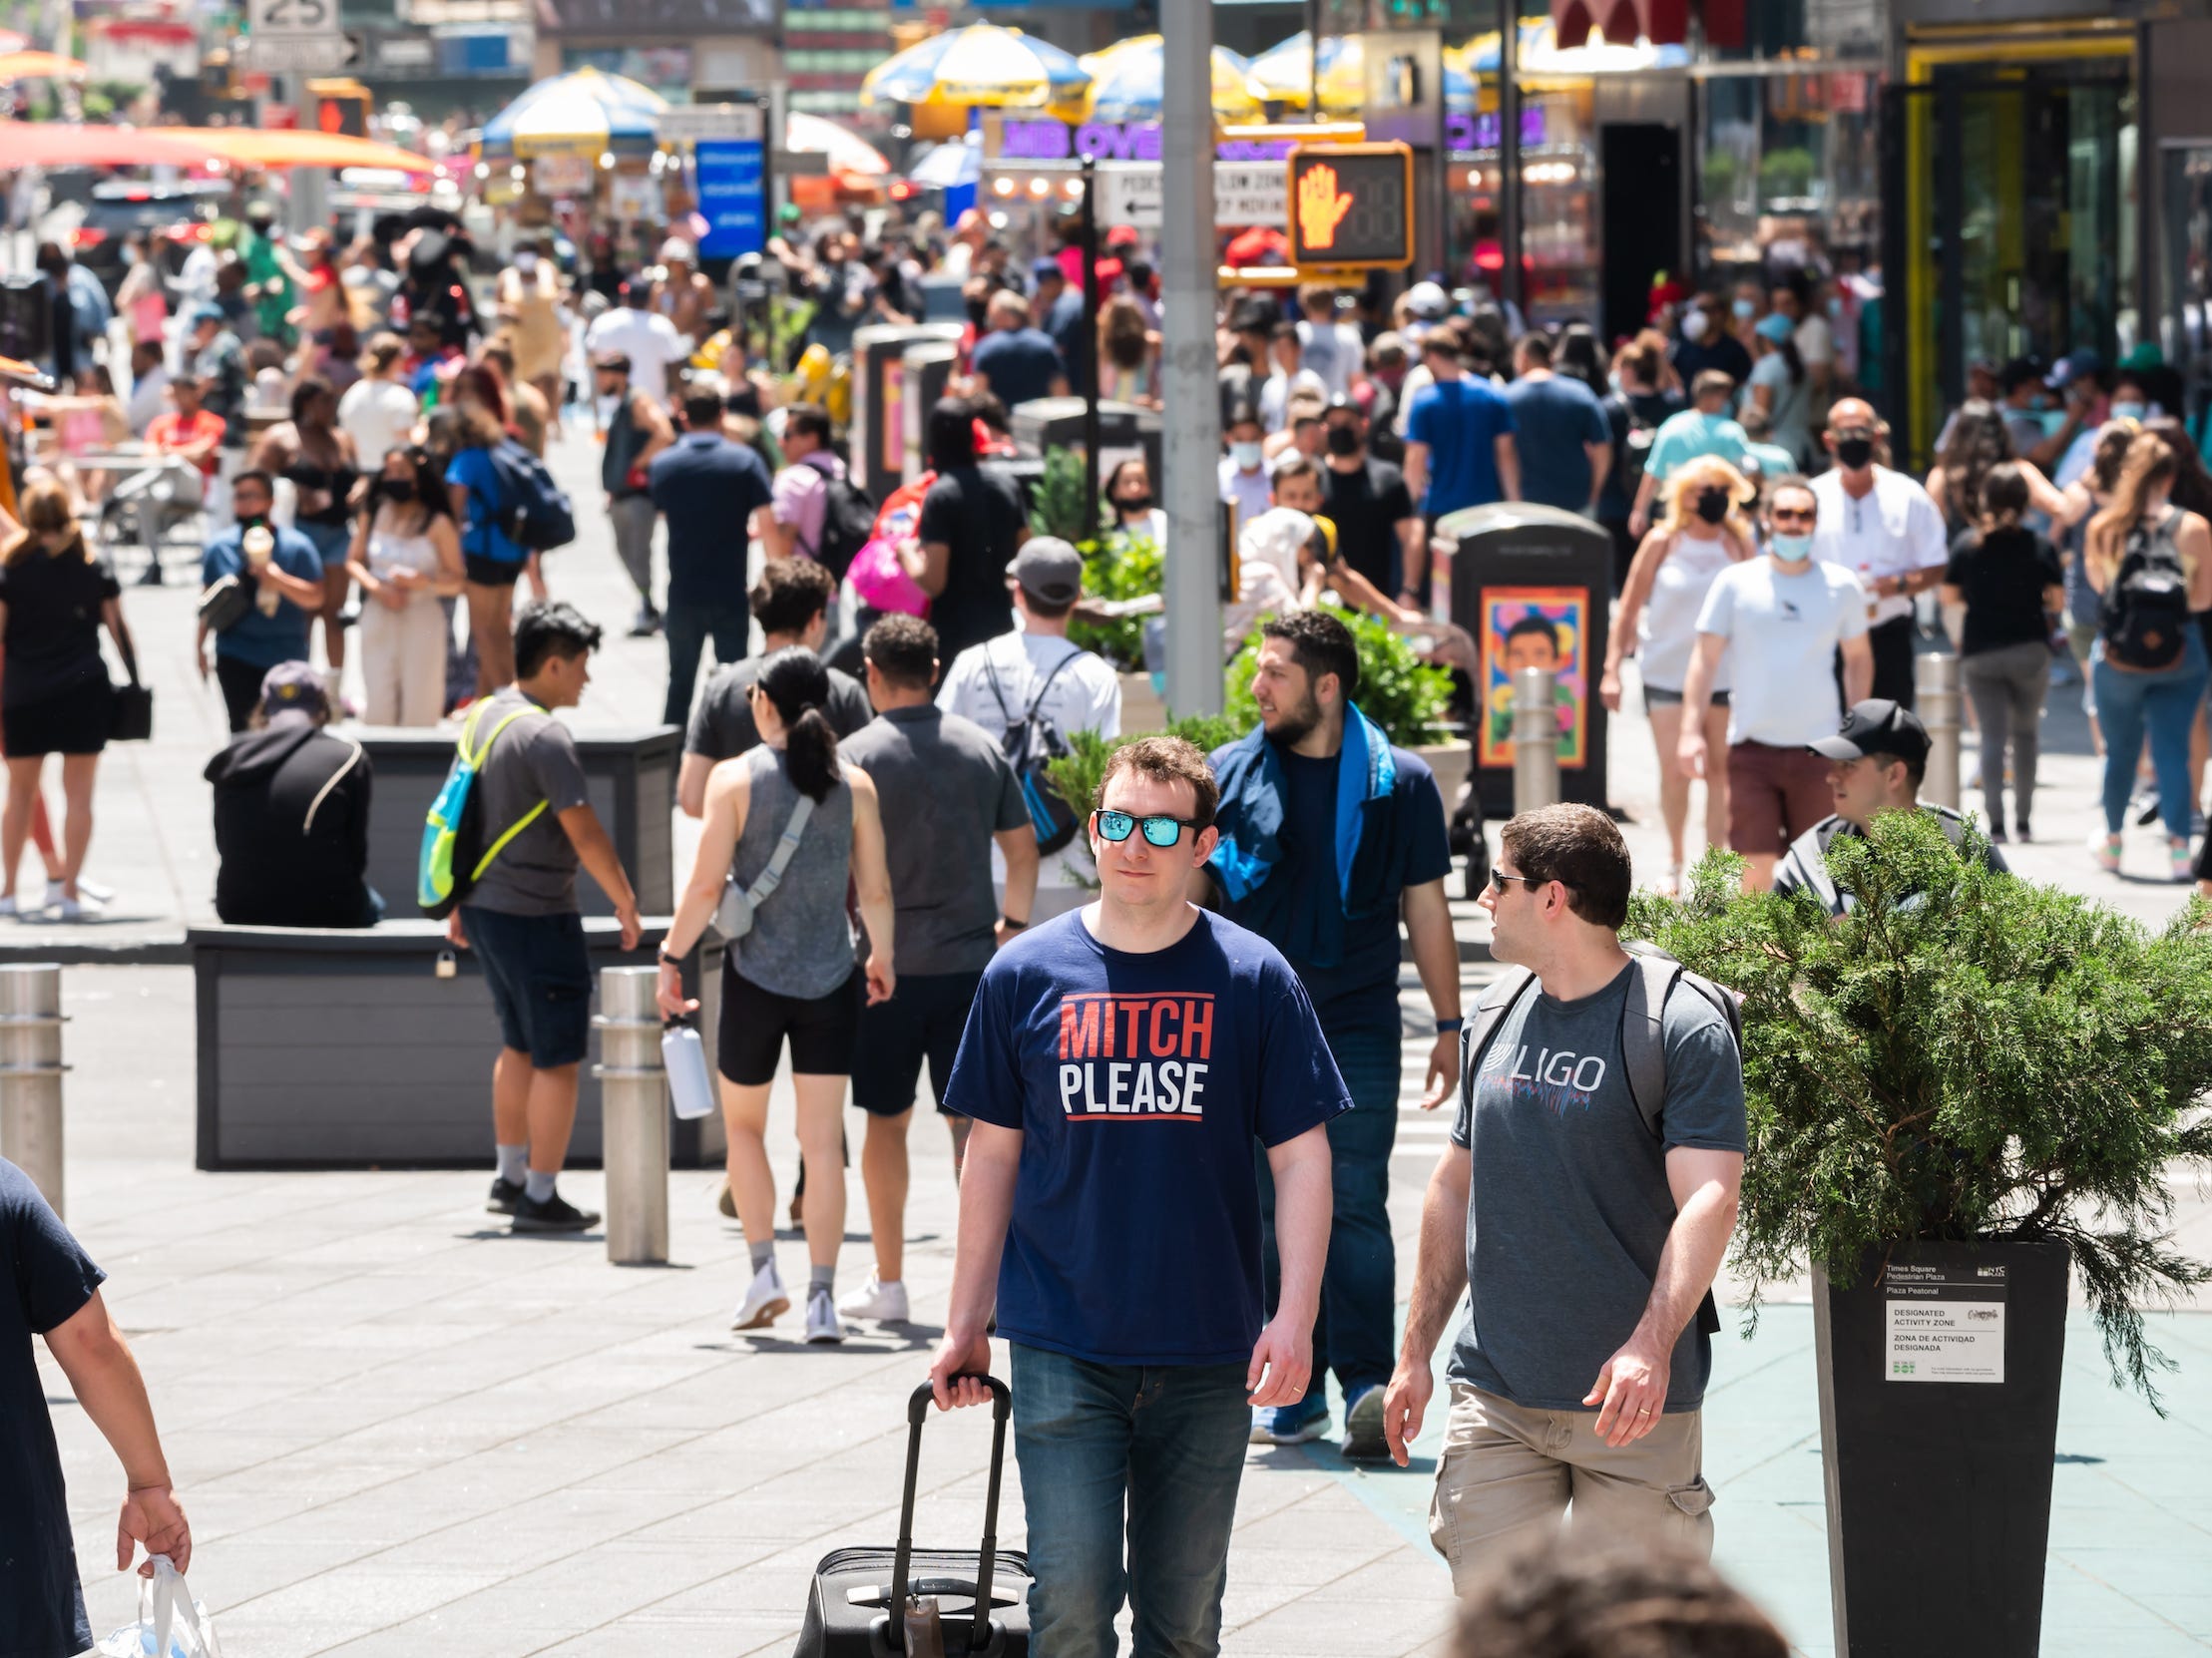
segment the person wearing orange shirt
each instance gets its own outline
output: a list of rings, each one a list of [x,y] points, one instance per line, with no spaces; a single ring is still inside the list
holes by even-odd
[[[173,408],[149,422],[144,440],[155,456],[191,462],[192,471],[171,466],[140,488],[123,487],[132,495],[140,539],[150,558],[141,583],[160,586],[161,513],[165,506],[199,506],[219,466],[218,452],[226,427],[222,418],[204,408],[202,382],[188,370],[172,375],[168,389]]]

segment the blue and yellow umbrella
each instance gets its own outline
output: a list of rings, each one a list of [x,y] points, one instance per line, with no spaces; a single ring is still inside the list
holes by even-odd
[[[1162,38],[1156,34],[1132,38],[1080,61],[1093,75],[1089,118],[1106,122],[1145,122],[1160,119],[1163,98],[1164,54]],[[1254,120],[1263,114],[1262,104],[1245,85],[1250,66],[1240,55],[1217,45],[1212,50],[1211,99],[1213,115],[1222,120]]]
[[[1016,29],[983,22],[934,36],[876,66],[862,82],[862,104],[886,103],[1023,108],[1080,107],[1092,84],[1092,74],[1071,54]]]
[[[480,145],[485,154],[527,159],[551,155],[597,155],[608,152],[650,152],[658,146],[658,125],[668,104],[643,84],[589,67],[537,82],[484,126]]]

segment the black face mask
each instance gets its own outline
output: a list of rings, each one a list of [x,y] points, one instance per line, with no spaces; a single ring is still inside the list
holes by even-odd
[[[1850,470],[1863,469],[1872,461],[1874,453],[1874,444],[1871,439],[1863,437],[1852,437],[1839,440],[1835,449],[1836,456],[1841,466]]]
[[[1362,446],[1360,435],[1356,428],[1348,425],[1332,425],[1326,428],[1326,447],[1332,455],[1347,457],[1358,454]]]
[[[1717,525],[1723,522],[1727,516],[1729,508],[1729,498],[1725,491],[1718,489],[1705,489],[1698,494],[1694,506],[1696,516],[1708,524]]]
[[[1117,511],[1126,514],[1137,514],[1147,512],[1152,504],[1152,498],[1148,493],[1125,495],[1116,499],[1115,504]]]
[[[379,497],[397,504],[413,501],[417,495],[417,487],[411,480],[379,478],[376,486]]]
[[[970,321],[980,329],[987,323],[987,304],[981,301],[973,301],[967,303],[965,308]]]

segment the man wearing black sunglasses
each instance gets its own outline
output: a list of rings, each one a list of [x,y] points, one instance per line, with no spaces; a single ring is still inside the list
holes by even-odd
[[[991,1310],[1011,1345],[1013,1421],[1027,1516],[1032,1641],[1037,1651],[1110,1652],[1123,1598],[1138,1606],[1141,1650],[1216,1653],[1227,1550],[1251,1414],[1304,1396],[1331,1217],[1331,1151],[1324,1124],[1351,1105],[1310,1005],[1288,963],[1264,941],[1188,902],[1188,882],[1214,848],[1215,780],[1197,748],[1176,738],[1146,738],[1114,752],[1089,822],[1102,889],[1097,903],[1032,926],[985,969],[944,1102],[971,1122],[947,1330],[930,1372],[940,1408],[985,1404]],[[1256,1138],[1273,1177],[1282,1284],[1274,1318],[1265,1321]]]
[[[1446,1098],[1458,1076],[1459,955],[1442,881],[1452,866],[1444,810],[1433,776],[1420,758],[1397,746],[1355,706],[1360,669],[1352,635],[1334,617],[1315,611],[1292,613],[1265,622],[1252,689],[1262,725],[1212,756],[1222,788],[1220,837],[1206,871],[1227,915],[1280,948],[1310,997],[1355,1108],[1329,1125],[1336,1180],[1334,1231],[1316,1336],[1317,1372],[1304,1397],[1254,1417],[1254,1444],[1288,1444],[1317,1439],[1327,1428],[1326,1371],[1334,1371],[1346,1404],[1343,1449],[1348,1457],[1383,1459],[1382,1392],[1392,1369],[1396,1256],[1386,1206],[1400,1095],[1403,1041],[1399,994],[1401,917],[1436,1021],[1422,1107],[1432,1110]]]

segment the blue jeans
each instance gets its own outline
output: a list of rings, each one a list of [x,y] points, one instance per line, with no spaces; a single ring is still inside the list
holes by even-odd
[[[1388,1023],[1324,1030],[1324,1035],[1354,1104],[1325,1125],[1332,1155],[1333,1212],[1319,1308],[1313,1336],[1313,1375],[1306,1401],[1323,1399],[1331,1371],[1347,1400],[1362,1387],[1387,1382],[1394,1369],[1395,1252],[1387,1208],[1389,1166],[1394,1145],[1402,1066],[1401,1036],[1394,1005]],[[1267,1305],[1271,1314],[1279,1293],[1279,1263],[1274,1228],[1274,1189],[1263,1149],[1258,1153]]]
[[[2101,638],[2092,652],[2091,671],[2097,718],[2105,743],[2102,800],[2107,830],[2115,834],[2122,830],[2146,731],[2167,834],[2186,842],[2192,831],[2194,807],[2188,769],[2191,728],[2208,680],[2208,662],[2201,636],[2192,618],[2186,628],[2182,662],[2159,672],[2132,672],[2115,668],[2105,660]]]
[[[1033,1658],[1111,1658],[1118,1651],[1114,1620],[1125,1597],[1133,1612],[1133,1658],[1209,1658],[1218,1651],[1226,1558],[1250,1425],[1244,1366],[1107,1366],[1018,1344],[1010,1348],[1015,1440],[1026,1510],[1029,1561],[1035,1580],[1029,1599]]]
[[[664,704],[664,722],[686,729],[701,654],[707,637],[711,635],[717,661],[724,664],[739,660],[746,654],[749,608],[743,601],[727,604],[669,604],[664,622],[668,650],[670,678]]]

